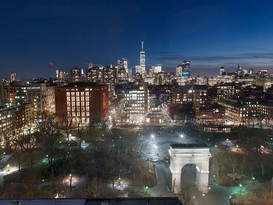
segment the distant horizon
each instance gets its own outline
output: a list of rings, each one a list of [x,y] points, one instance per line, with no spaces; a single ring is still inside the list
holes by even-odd
[[[237,71],[238,65],[234,65],[234,67],[229,66],[229,67],[220,66],[217,68],[207,67],[209,68],[203,68],[204,72],[206,69],[206,73],[200,73],[200,69],[191,67],[190,72],[190,76],[193,77],[198,77],[196,76],[205,77],[205,76],[208,77],[216,76],[220,75],[220,67],[224,67],[225,71],[225,72],[230,73]],[[21,79],[41,78],[49,79],[47,78],[51,77],[55,78],[55,73],[54,69],[49,66],[48,69],[48,73],[50,73],[50,77],[49,75],[45,76],[24,76],[20,74],[18,76],[18,73],[14,71],[11,71],[6,74],[6,76],[1,73],[0,72],[0,76],[4,79],[8,79],[9,75],[10,72],[14,72],[16,73],[16,77],[18,80]],[[56,67],[56,68],[61,70],[62,71],[70,74],[71,69],[75,67],[77,67],[84,70],[85,72],[88,68],[88,66],[87,64],[85,68],[84,68],[80,66],[73,66],[70,68],[65,70],[59,67]],[[272,69],[262,68],[248,67],[244,67],[239,64],[242,68],[248,70],[252,68],[256,72],[263,70],[267,70],[270,73],[272,73]],[[171,72],[175,73],[176,72],[175,68],[165,68],[165,70],[163,64],[162,66],[162,71],[167,72]],[[95,66],[103,66],[105,67],[110,65],[96,64],[92,64]],[[146,66],[146,71],[148,71],[147,67]],[[112,64],[114,68],[115,65]],[[131,68],[133,67],[128,67]]]

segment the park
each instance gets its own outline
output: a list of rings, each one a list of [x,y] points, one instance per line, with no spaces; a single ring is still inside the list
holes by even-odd
[[[273,135],[272,130],[265,130],[240,126],[234,132],[221,134],[204,133],[191,123],[181,126],[145,126],[115,127],[110,130],[103,126],[97,127],[60,127],[48,116],[45,121],[40,122],[34,133],[26,133],[7,143],[3,150],[1,157],[1,186],[0,193],[2,198],[50,198],[54,197],[63,198],[92,198],[115,197],[161,197],[178,196],[185,205],[200,202],[204,204],[226,204],[230,203],[239,204],[272,204],[272,188],[273,158],[272,154],[273,142]],[[205,157],[198,160],[208,165],[203,165],[195,160],[187,160],[176,168],[176,182],[174,191],[174,178],[172,179],[173,166],[171,149],[192,146],[197,147],[201,144],[206,147]],[[206,177],[199,182],[200,173]],[[197,157],[198,153],[188,151],[193,156]]]

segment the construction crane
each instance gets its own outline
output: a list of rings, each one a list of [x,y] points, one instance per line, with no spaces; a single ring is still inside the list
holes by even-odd
[[[60,84],[61,72],[58,68],[57,69],[52,61],[49,61],[49,64],[52,69],[54,69],[57,81],[58,85]]]

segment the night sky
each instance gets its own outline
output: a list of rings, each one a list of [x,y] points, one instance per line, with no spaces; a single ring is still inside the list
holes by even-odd
[[[216,1],[200,0],[84,0],[71,1],[67,0],[6,0],[0,2],[0,76],[7,77],[10,71],[17,72],[17,77],[44,77],[53,76],[54,71],[49,65],[49,61],[64,71],[69,71],[72,67],[77,66],[86,69],[89,62],[95,65],[116,65],[117,59],[122,58],[128,58],[129,68],[139,64],[139,52],[141,48],[141,41],[144,41],[144,46],[146,53],[146,64],[148,68],[153,64],[162,64],[163,70],[174,71],[176,66],[186,59],[191,61],[192,75],[214,75],[219,73],[219,67],[223,66],[229,71],[235,70],[239,63],[243,68],[266,69],[272,72],[273,64],[273,1],[259,0],[220,0]]]

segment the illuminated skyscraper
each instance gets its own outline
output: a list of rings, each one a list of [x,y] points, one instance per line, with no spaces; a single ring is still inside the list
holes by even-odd
[[[9,80],[12,82],[16,81],[16,73],[14,72],[10,72],[9,75]]]
[[[185,59],[181,65],[177,65],[176,70],[176,76],[179,76],[190,77],[190,61],[186,60]]]
[[[145,54],[144,47],[144,43],[142,40],[142,50],[140,52],[140,62],[141,72],[143,73],[140,73],[144,76],[146,72],[144,71],[146,71],[145,60]]]
[[[225,71],[224,67],[220,67],[220,75],[222,75],[226,72]]]
[[[190,61],[186,60],[184,60],[182,64],[182,76],[190,77]]]
[[[118,72],[121,68],[125,68],[127,74],[128,72],[128,63],[127,59],[123,58],[122,58],[118,60],[117,59],[118,66],[117,64],[118,70]]]
[[[71,78],[72,82],[80,82],[81,80],[81,69],[77,67],[75,67],[71,69]]]

